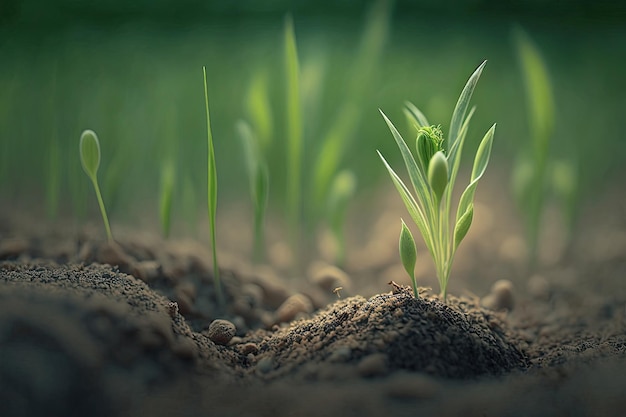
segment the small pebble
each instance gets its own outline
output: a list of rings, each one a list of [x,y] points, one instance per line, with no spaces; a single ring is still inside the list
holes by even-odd
[[[533,275],[528,281],[527,285],[529,294],[533,297],[538,300],[546,301],[550,300],[551,292],[550,284],[547,279],[540,275]]]
[[[337,287],[341,287],[345,291],[349,291],[351,286],[351,281],[347,273],[335,266],[329,265],[323,265],[325,266],[318,265],[310,271],[311,277],[311,282],[323,290],[330,292]]]
[[[285,300],[281,306],[277,310],[275,316],[275,322],[279,323],[292,321],[299,313],[311,313],[313,310],[313,306],[309,298],[302,294],[294,294]]]
[[[481,302],[484,307],[497,311],[502,310],[512,310],[514,305],[513,284],[508,280],[498,280],[492,286],[490,294],[483,298]]]
[[[265,374],[271,371],[273,367],[273,358],[271,357],[262,357],[258,362],[256,366],[257,371],[262,374]]]
[[[367,356],[362,359],[357,366],[357,370],[359,374],[364,377],[368,377],[379,376],[385,375],[388,371],[387,364],[387,358],[386,354],[380,353],[376,353]]]
[[[388,397],[399,399],[429,399],[434,397],[441,390],[441,386],[435,379],[423,374],[414,374],[403,372],[399,372],[391,376],[386,388]]]
[[[215,343],[221,345],[227,345],[230,341],[236,334],[236,328],[234,324],[227,320],[217,319],[210,323],[207,333],[207,337]]]

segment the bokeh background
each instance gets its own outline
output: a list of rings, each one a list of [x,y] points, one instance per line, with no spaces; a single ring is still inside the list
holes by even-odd
[[[626,108],[626,6],[614,1],[426,1],[247,1],[153,0],[149,1],[3,0],[0,4],[0,188],[3,204],[30,203],[43,208],[52,222],[61,215],[81,220],[98,216],[93,190],[79,163],[78,142],[82,129],[95,129],[101,141],[102,161],[98,177],[112,222],[130,222],[143,217],[157,218],[161,174],[166,164],[173,164],[176,172],[172,216],[179,219],[201,216],[206,205],[206,136],[202,66],[207,69],[221,202],[249,199],[243,152],[234,126],[240,118],[254,123],[249,104],[255,98],[265,103],[272,124],[265,127],[272,143],[266,149],[271,178],[270,207],[279,211],[283,205],[285,166],[285,123],[284,21],[288,12],[293,16],[300,60],[304,133],[303,208],[320,202],[310,188],[311,172],[328,132],[339,132],[342,140],[338,169],[351,169],[358,180],[359,193],[392,185],[375,151],[380,150],[394,166],[401,163],[400,155],[377,109],[382,108],[408,138],[414,138],[401,110],[406,99],[420,107],[433,123],[441,123],[445,133],[458,95],[471,72],[485,59],[489,60],[472,100],[477,107],[466,146],[472,153],[490,124],[498,122],[492,164],[501,167],[502,181],[509,181],[510,168],[530,140],[523,80],[512,33],[515,27],[523,28],[540,50],[552,79],[555,101],[555,129],[550,148],[551,158],[576,161],[580,203],[609,190],[619,190],[625,161],[624,112]]]

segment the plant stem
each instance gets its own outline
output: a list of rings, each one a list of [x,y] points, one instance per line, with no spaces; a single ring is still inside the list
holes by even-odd
[[[205,102],[207,128],[208,150],[208,205],[209,223],[211,238],[213,265],[214,284],[217,296],[219,307],[223,308],[225,304],[219,273],[219,268],[216,247],[216,219],[217,197],[217,175],[212,133],[210,119],[206,68],[203,67]]]
[[[96,194],[101,213],[103,218],[107,236],[109,242],[113,242],[113,239],[108,219],[103,201],[99,187],[98,183],[95,177],[92,177],[92,181]]]

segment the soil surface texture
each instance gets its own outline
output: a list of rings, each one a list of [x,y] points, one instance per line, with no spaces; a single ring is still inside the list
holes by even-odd
[[[515,247],[505,236],[501,240],[487,224],[476,228],[492,238],[460,261],[467,279],[458,283],[484,294],[449,295],[445,302],[429,288],[420,288],[420,298],[415,298],[406,280],[398,279],[396,258],[368,267],[369,274],[349,264],[343,270],[317,261],[305,275],[309,279],[291,280],[280,266],[252,266],[227,259],[221,269],[221,282],[226,294],[223,306],[217,297],[207,245],[191,240],[165,240],[126,230],[112,243],[89,231],[67,232],[26,226],[22,214],[3,213],[0,219],[0,416],[353,416],[408,415],[477,416],[626,416],[626,324],[625,245],[626,226],[620,218],[605,216],[604,228],[597,225],[585,232],[595,250],[572,246],[556,261],[528,276],[508,248]],[[481,253],[497,254],[492,267]]]

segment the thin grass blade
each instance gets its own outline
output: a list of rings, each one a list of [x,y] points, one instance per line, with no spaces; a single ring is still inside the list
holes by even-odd
[[[454,110],[450,125],[449,142],[450,150],[454,146],[460,135],[460,133],[471,97],[485,65],[487,61],[484,61],[474,72],[470,77],[461,93]]]
[[[400,150],[406,167],[412,184],[415,190],[418,202],[425,208],[429,208],[433,207],[430,189],[426,178],[419,168],[411,152],[400,134],[393,124],[381,110],[379,110],[390,130]],[[432,214],[426,213],[430,216]]]
[[[471,179],[470,183],[462,194],[457,211],[455,224],[455,230],[459,225],[460,221],[467,211],[472,206],[476,188],[478,182],[484,173],[488,164],[490,156],[496,124],[494,124],[485,135],[480,144],[476,155],[472,171]]]
[[[422,210],[413,197],[404,183],[391,167],[381,153],[377,151],[378,154],[385,166],[409,213],[413,219],[422,235],[429,250],[432,253],[434,245],[432,239],[433,239],[432,234]]]

